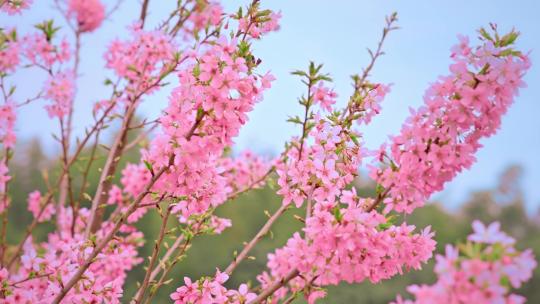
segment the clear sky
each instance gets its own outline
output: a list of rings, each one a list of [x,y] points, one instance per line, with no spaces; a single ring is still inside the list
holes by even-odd
[[[383,0],[379,1],[263,0],[263,6],[282,11],[281,31],[272,34],[255,45],[256,53],[263,59],[263,69],[269,69],[277,78],[271,90],[250,116],[251,120],[237,139],[237,150],[248,148],[262,152],[279,152],[283,144],[290,136],[298,133],[294,126],[285,122],[287,117],[301,111],[295,100],[305,88],[290,74],[291,70],[306,67],[309,60],[324,63],[326,71],[331,74],[341,102],[345,102],[351,90],[349,76],[360,71],[369,59],[365,47],[373,47],[379,38],[385,15],[398,11],[401,29],[390,36],[385,47],[386,54],[375,67],[372,80],[387,83],[393,83],[392,92],[384,102],[383,111],[364,132],[368,148],[376,148],[391,134],[397,133],[410,108],[421,105],[424,89],[440,75],[448,72],[449,51],[459,33],[475,37],[475,30],[492,22],[497,23],[503,32],[514,27],[522,33],[518,43],[520,49],[531,52],[533,66],[525,78],[529,88],[523,89],[515,104],[503,120],[502,128],[496,136],[483,141],[484,147],[477,155],[479,162],[448,185],[447,190],[435,196],[454,205],[464,199],[469,191],[494,185],[500,172],[509,164],[521,164],[525,169],[524,184],[529,211],[536,211],[540,205],[540,163],[537,158],[540,154],[540,58],[538,53],[540,49],[540,1],[521,1],[480,0],[474,1],[401,1]],[[93,101],[105,98],[109,91],[102,86],[104,75],[111,75],[104,67],[102,56],[109,41],[126,33],[126,27],[139,14],[139,1],[126,0],[116,14],[95,32],[84,37],[81,72],[75,117],[77,131],[81,133],[90,122],[89,111]],[[48,150],[53,150],[51,133],[56,131],[57,126],[47,118],[41,104],[31,105],[19,118],[17,127],[22,137],[40,136]],[[6,18],[0,24],[18,25],[27,30],[37,22],[57,16],[52,9],[51,1],[35,1],[33,9],[22,17]],[[20,83],[17,96],[26,96],[39,89],[44,76],[30,71],[17,76],[16,81]],[[145,101],[141,113],[155,117],[167,102],[167,93],[153,95]],[[150,0],[149,26],[155,26],[174,1]],[[229,12],[248,1],[225,1],[225,7]]]

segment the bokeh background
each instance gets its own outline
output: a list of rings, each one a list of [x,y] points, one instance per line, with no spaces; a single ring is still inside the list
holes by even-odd
[[[237,140],[233,152],[249,149],[269,157],[279,153],[285,141],[300,132],[294,125],[285,122],[286,118],[301,111],[295,100],[305,89],[289,71],[306,67],[310,60],[324,64],[325,71],[331,74],[341,102],[345,103],[350,92],[350,75],[359,72],[368,61],[367,47],[374,47],[380,36],[385,15],[398,11],[400,30],[392,33],[385,46],[386,54],[374,69],[372,81],[392,83],[392,91],[383,104],[383,111],[365,131],[365,146],[375,149],[387,139],[388,135],[397,133],[410,108],[420,106],[426,86],[448,70],[450,48],[456,41],[457,34],[469,35],[472,41],[478,28],[495,22],[503,33],[514,27],[522,33],[517,46],[522,50],[529,51],[533,66],[525,78],[528,84],[505,117],[500,131],[495,137],[482,141],[485,147],[477,154],[478,162],[448,185],[445,191],[438,193],[427,207],[418,210],[405,219],[421,228],[431,224],[436,232],[439,251],[445,244],[464,239],[474,217],[487,222],[499,220],[506,231],[518,239],[518,248],[531,247],[540,257],[540,163],[537,158],[540,153],[540,62],[538,52],[540,48],[540,2],[536,1],[364,1],[277,0],[263,2],[263,6],[282,12],[281,30],[254,44],[255,52],[263,60],[262,69],[270,70],[277,78],[272,88],[250,116],[250,121]],[[221,236],[203,237],[195,241],[186,259],[179,264],[173,274],[174,282],[161,291],[155,303],[166,303],[170,292],[187,276],[195,278],[215,272],[215,268],[226,266],[245,241],[250,239],[266,219],[265,210],[273,212],[281,201],[269,187],[245,195],[219,208],[218,213],[233,220],[233,226]],[[18,152],[10,170],[16,176],[10,184],[10,193],[13,200],[8,239],[13,243],[20,238],[31,218],[26,209],[26,195],[36,189],[45,189],[40,172],[56,169],[59,149],[51,135],[58,132],[56,123],[48,119],[42,103],[34,103],[19,115],[16,129],[19,135]],[[88,114],[94,102],[105,98],[109,92],[102,84],[110,72],[105,69],[102,57],[110,40],[127,35],[127,27],[138,17],[140,1],[125,0],[117,12],[95,32],[84,36],[81,69],[76,103],[75,122],[76,134],[81,134],[91,121]],[[430,264],[421,271],[416,271],[380,284],[342,285],[329,289],[328,303],[385,303],[394,298],[396,293],[405,294],[405,286],[414,283],[430,283],[434,281]],[[289,212],[272,229],[272,236],[265,239],[252,251],[255,259],[244,262],[228,283],[234,286],[254,278],[264,267],[267,252],[283,244],[300,225]],[[50,1],[35,1],[32,10],[19,17],[5,17],[2,25],[17,25],[23,32],[31,30],[34,24],[53,18],[63,24]],[[31,96],[38,90],[45,76],[32,70],[16,75],[18,90],[16,97]],[[146,99],[138,116],[156,118],[167,102],[167,89]],[[150,0],[148,27],[153,27],[167,14],[174,1]],[[540,275],[537,270],[534,279],[520,291],[528,297],[530,303],[540,303]],[[157,234],[160,220],[150,213],[138,224],[150,240]],[[127,282],[126,302],[144,271],[139,266]],[[364,178],[359,178],[356,187],[367,195],[373,193],[374,185]],[[231,12],[248,1],[226,0],[223,6]],[[35,235],[34,240],[43,239],[52,227],[43,224]],[[131,151],[124,161],[138,161],[138,151]],[[148,257],[152,242],[147,243],[141,254]],[[94,189],[98,176],[94,169],[90,192]],[[115,131],[112,127],[108,138],[113,138]],[[114,1],[104,1],[110,8]],[[69,32],[65,28],[64,34],[70,39]]]

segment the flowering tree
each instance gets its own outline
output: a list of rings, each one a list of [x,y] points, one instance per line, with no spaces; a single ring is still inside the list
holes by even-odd
[[[149,1],[143,0],[139,19],[131,25],[129,36],[111,42],[103,58],[116,78],[104,80],[111,89],[110,98],[95,101],[92,113],[94,121],[76,141],[72,132],[81,44],[118,6],[107,8],[98,0],[55,0],[72,39],[59,37],[65,32],[51,20],[36,25],[34,32],[22,33],[16,28],[0,30],[0,86],[3,98],[0,114],[0,138],[3,148],[0,175],[2,224],[0,254],[0,300],[7,303],[118,303],[123,295],[136,303],[149,303],[164,284],[169,283],[171,270],[186,255],[193,239],[203,234],[219,234],[233,223],[213,214],[216,208],[246,192],[264,186],[267,181],[276,179],[283,203],[224,270],[219,268],[214,276],[197,279],[171,280],[180,287],[170,297],[176,303],[289,303],[301,294],[311,303],[325,295],[324,287],[342,282],[382,281],[410,269],[418,269],[431,258],[435,243],[429,227],[417,232],[414,226],[392,224],[398,214],[410,213],[471,163],[483,137],[493,136],[519,88],[524,86],[522,78],[530,64],[527,56],[511,47],[519,33],[498,34],[495,25],[488,31],[481,28],[479,44],[471,45],[466,37],[461,37],[458,45],[452,48],[450,74],[439,78],[426,92],[424,106],[411,112],[400,133],[377,151],[365,150],[361,130],[381,109],[381,103],[391,87],[370,80],[370,73],[379,57],[388,34],[396,28],[397,14],[387,17],[380,41],[362,73],[352,76],[353,88],[345,108],[335,106],[337,95],[331,88],[331,78],[314,62],[305,70],[293,71],[307,88],[299,103],[305,114],[288,120],[299,126],[300,134],[290,139],[279,156],[270,162],[247,151],[233,158],[227,152],[254,107],[275,77],[259,69],[260,59],[253,53],[252,45],[279,27],[280,14],[262,8],[258,0],[235,12],[224,12],[219,2],[204,0],[183,0],[152,30],[145,24]],[[56,136],[61,146],[60,171],[44,192],[34,191],[28,195],[28,209],[35,218],[18,244],[7,244],[5,236],[9,201],[9,163],[16,139],[14,128],[17,113],[33,102],[44,102],[44,109],[60,128]],[[268,255],[268,270],[257,276],[258,286],[243,284],[232,290],[224,284],[278,218],[290,209],[305,206],[304,228],[293,235],[285,246]],[[496,249],[514,288],[527,278],[509,274],[517,262],[507,240],[494,231],[496,246],[468,245],[475,250],[468,258],[484,260]],[[21,67],[44,73],[48,78],[37,95],[15,101],[13,77]],[[150,241],[154,248],[147,261],[137,255],[145,237],[133,226],[146,212],[158,213],[162,220],[158,237]],[[169,92],[169,103],[158,120],[137,122],[135,116],[142,102],[160,89]],[[351,185],[362,164],[366,163],[377,186],[377,197],[359,197]],[[130,133],[142,129],[151,139],[138,163],[120,167],[119,162],[144,136],[128,142]],[[107,150],[106,162],[102,168],[92,166],[97,148],[104,143],[100,136],[111,122],[121,126]],[[146,272],[134,296],[123,294],[123,284],[131,269],[144,261]],[[32,4],[27,0],[0,0],[0,9],[7,14],[20,14]],[[45,242],[33,242],[32,231],[46,220],[57,226]],[[98,170],[100,177],[96,193],[87,193],[89,170]],[[481,285],[464,291],[466,297],[474,297]],[[478,232],[470,238],[475,242],[488,242]],[[92,151],[89,161],[80,159],[84,149]],[[535,266],[527,253],[527,270]],[[456,262],[448,272],[468,264]],[[120,184],[112,182],[115,175],[121,174]],[[472,271],[469,275],[474,278],[482,273]]]

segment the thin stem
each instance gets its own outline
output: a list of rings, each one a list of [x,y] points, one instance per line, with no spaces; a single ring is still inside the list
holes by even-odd
[[[276,281],[266,289],[261,292],[255,299],[248,303],[248,304],[252,304],[261,303],[274,293],[276,291],[280,288],[284,286],[291,280],[299,275],[299,271],[297,269],[293,269],[283,278],[279,280]]]
[[[375,200],[366,210],[368,212],[369,212],[375,209],[386,197],[390,191],[392,187],[393,186],[390,186],[383,192],[379,194]]]
[[[181,257],[184,255],[190,244],[192,240],[192,238],[188,238],[183,244],[183,245],[173,261],[169,267],[165,269],[160,278],[156,283],[154,288],[151,290],[149,295],[145,302],[145,304],[147,303],[151,303],[152,298],[153,298],[161,286],[163,285],[166,278],[172,270],[176,264],[180,261]]]
[[[115,12],[116,12],[124,1],[125,0],[118,0],[115,5],[106,15],[104,19],[104,20],[108,20],[113,14]]]
[[[74,205],[75,209],[73,210],[72,223],[71,232],[73,236],[76,222],[78,216],[79,206],[88,185],[88,176],[91,168],[96,158],[95,156],[97,149],[99,141],[100,129],[96,133],[95,140],[91,150],[87,165],[83,173],[83,177],[78,197]]]
[[[1,233],[0,242],[1,242],[0,249],[0,268],[4,266],[4,260],[7,242],[6,237],[7,233],[8,213],[8,202],[9,198],[8,193],[8,189],[9,181],[7,181],[5,185],[4,194],[3,192],[0,204],[3,204],[2,221]],[[9,160],[10,148],[6,148],[5,153],[5,166],[8,167]]]
[[[132,101],[126,110],[121,128],[110,150],[99,181],[98,186],[93,199],[90,211],[89,224],[87,227],[85,234],[85,238],[88,238],[90,234],[98,230],[101,224],[104,209],[99,207],[104,203],[107,198],[108,193],[112,184],[112,177],[115,172],[123,151],[129,128],[129,126],[134,116],[136,108],[136,101]]]
[[[302,125],[302,135],[300,139],[299,155],[298,159],[301,160],[304,146],[305,138],[307,135],[307,124],[309,117],[309,111],[311,104],[311,92],[312,86],[313,84],[311,79],[310,78],[308,85],[308,89],[306,102],[305,106],[304,119]]]
[[[167,223],[172,209],[168,207],[165,214],[162,219],[162,223],[159,234],[158,238],[155,243],[154,247],[147,269],[143,282],[136,294],[133,302],[137,304],[141,303],[144,297],[147,288],[150,282],[152,268],[153,268],[158,257],[161,246],[165,235]]]
[[[168,261],[169,259],[176,250],[181,245],[184,240],[184,236],[180,235],[175,241],[172,246],[168,249],[164,256],[160,259],[160,261],[156,267],[155,265],[155,267],[151,273],[150,277],[150,281],[153,281],[155,278],[159,273],[163,267],[165,261]]]
[[[141,28],[144,28],[144,25],[146,20],[148,7],[149,3],[149,0],[143,0],[143,3],[141,9],[140,16]]]
[[[284,205],[282,204],[278,210],[273,214],[255,236],[243,249],[234,259],[228,267],[226,268],[225,272],[230,276],[236,268],[247,256],[249,252],[263,236],[267,234],[274,223],[287,209],[289,205]]]

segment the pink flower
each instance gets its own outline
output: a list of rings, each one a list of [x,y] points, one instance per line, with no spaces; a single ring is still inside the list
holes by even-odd
[[[59,73],[51,77],[46,84],[45,97],[54,103],[45,106],[46,109],[50,118],[57,117],[61,119],[70,113],[73,103],[75,91],[72,72],[62,72],[64,73]]]
[[[481,221],[475,220],[472,225],[473,227],[474,233],[468,236],[468,240],[476,242],[485,243],[489,244],[500,243],[505,245],[509,245],[514,244],[515,240],[499,230],[500,228],[500,222],[495,222],[491,223],[487,228]]]
[[[21,11],[28,8],[32,4],[33,0],[6,0],[4,3],[3,1],[1,6],[0,4],[0,10],[5,12],[9,14],[10,15],[21,14]]]
[[[33,191],[28,196],[28,209],[38,221],[38,222],[42,222],[50,220],[52,216],[55,212],[54,204],[49,203],[47,206],[43,206],[42,197],[40,191]],[[42,211],[42,207],[44,210]]]
[[[81,32],[91,32],[98,28],[101,24],[105,16],[105,8],[102,3],[98,0],[69,0],[68,10],[68,14],[75,17],[77,22],[78,27]]]
[[[16,41],[16,29],[10,30],[1,30],[0,34],[3,36],[4,40],[0,45],[0,71],[5,73],[14,71],[20,60],[19,58],[20,48],[20,43]]]
[[[7,101],[4,105],[0,105],[0,141],[4,146],[6,148],[14,148],[16,137],[14,130],[16,120],[15,105],[11,102]]]
[[[27,251],[22,255],[21,260],[22,265],[28,270],[30,271],[34,271],[36,272],[40,270],[40,264],[42,260],[42,259],[37,257],[37,255],[36,251],[32,248],[31,249]]]
[[[2,160],[0,163],[0,193],[2,193],[5,191],[7,182],[11,179],[11,176],[7,175],[9,174],[9,168],[6,166],[5,161],[6,160]]]

